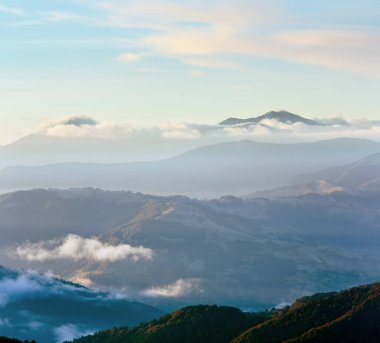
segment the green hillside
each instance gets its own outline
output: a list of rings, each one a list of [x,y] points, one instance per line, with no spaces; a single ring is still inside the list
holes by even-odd
[[[178,310],[159,319],[136,327],[131,329],[125,328],[116,328],[98,333],[94,335],[75,340],[76,343],[120,343],[124,342],[143,343],[169,343],[173,342],[190,343],[200,342],[217,343],[228,342],[242,332],[259,323],[269,319],[269,314],[265,313],[250,314],[231,307],[224,307],[200,305],[185,308]]]
[[[380,342],[380,284],[374,284],[354,288],[336,293],[317,294],[310,297],[301,298],[291,306],[281,310],[259,313],[245,313],[237,309],[229,307],[205,306],[201,305],[189,307],[176,311],[157,320],[131,328],[115,328],[75,340],[75,343],[201,343],[221,343],[225,342],[238,343],[294,343],[298,342],[333,343],[358,343],[362,342],[371,343]]]

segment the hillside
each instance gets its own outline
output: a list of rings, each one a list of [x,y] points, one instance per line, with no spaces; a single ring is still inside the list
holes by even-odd
[[[77,339],[74,343],[119,343],[123,342],[134,343],[202,343],[207,342],[230,343],[293,343],[297,342],[350,343],[378,343],[380,338],[380,284],[373,284],[354,288],[336,293],[317,294],[313,296],[299,299],[292,305],[282,310],[252,314],[242,312],[236,309],[223,307],[209,306],[195,306],[176,311],[157,320],[131,329],[123,328],[100,332],[94,335]]]
[[[350,164],[327,169],[320,172],[301,176],[300,179],[306,182],[311,180],[322,179],[339,184],[340,185],[362,191],[376,191],[380,190],[380,153],[377,154],[373,154]]]
[[[227,343],[241,332],[271,317],[268,313],[245,313],[235,308],[200,305],[185,308],[178,310],[159,319],[130,329],[126,328],[115,328],[108,331],[100,332],[92,336],[82,338],[74,341],[77,343],[102,343],[106,342],[113,343],[131,342],[148,343],[158,342],[162,343],[167,342],[195,343],[199,342],[216,343]]]
[[[293,179],[293,183],[286,186],[255,192],[244,196],[244,198],[270,198],[291,197],[309,194],[317,194],[324,195],[334,193],[343,193],[378,192],[380,189],[380,154],[376,153],[349,164],[329,168],[315,173],[299,175]]]
[[[341,289],[357,284],[373,282],[380,278],[379,233],[380,193],[312,195],[271,200],[263,199],[243,199],[228,197],[210,201],[193,200],[182,196],[162,197],[125,192],[115,192],[92,189],[39,190],[10,193],[0,197],[0,258],[9,266],[54,273],[62,278],[101,288],[126,289],[135,299],[169,310],[193,304],[211,304],[228,305],[257,310],[285,302],[291,302],[302,295]],[[148,258],[144,255],[129,255],[135,250],[150,251]]]
[[[255,192],[244,196],[245,199],[261,198],[272,199],[288,197],[294,197],[313,194],[318,195],[328,195],[336,193],[352,193],[356,192],[352,189],[342,186],[331,181],[319,180],[301,183],[296,183],[291,185],[267,190]]]
[[[280,312],[270,320],[247,331],[232,341],[234,343],[262,342],[271,343],[285,342],[290,343],[300,342],[341,343],[378,342],[380,338],[380,284],[374,284],[350,289],[342,292],[330,294],[318,294],[314,296],[298,300],[289,308]]]

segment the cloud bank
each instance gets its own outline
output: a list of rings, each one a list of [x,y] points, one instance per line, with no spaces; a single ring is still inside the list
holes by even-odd
[[[141,246],[135,247],[125,244],[114,245],[103,243],[97,239],[93,238],[87,239],[77,235],[71,234],[62,239],[49,241],[44,241],[36,243],[27,243],[20,246],[15,250],[18,257],[29,261],[41,262],[50,260],[67,259],[76,261],[85,260],[99,262],[115,262],[121,260],[130,259],[134,261],[138,261],[142,259],[147,260],[151,259],[153,255],[153,250]]]
[[[175,298],[177,298],[193,294],[202,292],[200,285],[202,280],[195,278],[191,278],[189,279],[178,279],[175,283],[160,287],[153,287],[146,290],[142,291],[142,295],[149,297]]]
[[[165,123],[152,127],[135,127],[127,123],[99,122],[89,117],[72,116],[55,121],[42,124],[35,133],[52,137],[71,138],[92,138],[115,139],[124,139],[138,141],[192,141],[204,144],[235,140],[247,139],[274,142],[302,142],[345,137],[356,138],[362,138],[380,140],[380,121],[363,119],[359,119],[350,121],[341,116],[317,119],[325,125],[321,126],[310,126],[300,123],[288,124],[274,120],[264,120],[257,124],[247,124],[232,126],[225,126],[214,124],[184,123]]]

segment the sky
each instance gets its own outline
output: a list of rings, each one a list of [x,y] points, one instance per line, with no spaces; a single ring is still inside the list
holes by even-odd
[[[70,115],[89,116],[100,121],[110,121],[150,126],[165,122],[217,123],[230,116],[247,117],[263,114],[268,111],[285,109],[308,117],[324,117],[342,115],[349,119],[361,118],[380,119],[380,2],[376,0],[323,0],[315,1],[293,0],[177,1],[121,0],[102,1],[94,0],[0,0],[0,144],[5,144],[38,128],[40,123]]]

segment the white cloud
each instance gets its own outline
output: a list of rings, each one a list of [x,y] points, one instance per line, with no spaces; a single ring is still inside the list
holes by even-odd
[[[127,124],[119,124],[111,122],[98,122],[93,118],[86,116],[67,116],[60,119],[44,122],[39,125],[35,133],[55,137],[87,137],[110,138],[119,138],[132,136],[135,131],[136,130]]]
[[[114,245],[103,243],[97,239],[93,238],[87,239],[77,235],[71,234],[62,239],[50,241],[43,241],[36,243],[27,243],[17,248],[16,253],[20,258],[32,261],[41,261],[61,259],[82,260],[86,260],[100,262],[115,262],[120,260],[131,259],[135,261],[142,259],[151,259],[153,255],[153,250],[141,246],[135,247],[125,244]]]
[[[94,282],[88,277],[83,276],[79,275],[75,275],[74,277],[70,278],[70,281],[75,283],[78,284],[82,285],[86,287],[90,287],[94,286]]]
[[[61,118],[61,119],[48,121],[40,124],[41,127],[47,129],[52,128],[58,126],[74,126],[78,127],[91,126],[95,126],[97,125],[97,121],[90,117],[86,116],[68,116]]]
[[[159,128],[160,132],[160,134],[163,138],[174,139],[181,139],[185,140],[190,139],[197,139],[201,138],[202,134],[199,128],[198,128],[194,125],[183,123],[164,123],[166,124],[162,124]]]
[[[153,287],[149,289],[142,291],[142,295],[149,297],[157,297],[176,298],[185,296],[196,293],[201,293],[202,291],[200,286],[201,282],[200,279],[194,278],[188,279],[178,279],[175,283],[160,287]]]

